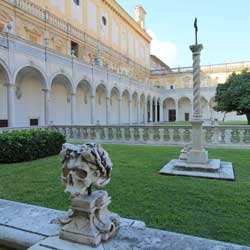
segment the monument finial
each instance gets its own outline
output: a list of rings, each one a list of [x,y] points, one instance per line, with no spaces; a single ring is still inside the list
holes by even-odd
[[[195,34],[195,43],[197,46],[198,42],[198,37],[197,39],[198,31],[198,24],[197,17],[196,17],[194,22]]]

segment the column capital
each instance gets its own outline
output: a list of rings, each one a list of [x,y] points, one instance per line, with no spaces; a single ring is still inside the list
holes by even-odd
[[[193,54],[200,54],[201,50],[203,49],[203,45],[202,44],[198,44],[196,45],[192,45],[190,46],[190,50],[191,50]]]

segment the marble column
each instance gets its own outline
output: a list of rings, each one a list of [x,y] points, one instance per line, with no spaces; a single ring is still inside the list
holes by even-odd
[[[46,126],[49,126],[50,124],[50,90],[48,89],[43,89],[44,93],[44,122]]]
[[[180,101],[176,100],[176,121],[179,121],[179,102]]]
[[[106,97],[106,125],[109,125],[110,123],[110,97]]]
[[[201,92],[200,85],[201,85],[200,80],[200,53],[203,48],[204,47],[200,44],[195,45],[189,46],[193,54],[193,83],[194,81],[193,88],[193,107],[192,130],[192,150],[190,150],[188,157],[188,162],[193,163],[200,163],[204,164],[208,162],[208,152],[203,148],[202,131],[202,123],[203,123],[202,119],[201,108],[201,97],[200,90]]]
[[[144,124],[147,124],[148,120],[147,122],[147,102],[145,99],[144,104],[144,119],[143,117],[144,121]]]
[[[15,86],[12,84],[7,84],[7,104],[8,120],[8,127],[15,127]]]
[[[163,109],[164,111],[163,107],[163,103],[160,99],[159,104],[159,109],[160,109],[159,113],[160,117],[159,121],[162,122],[164,121],[164,114]]]
[[[140,102],[138,99],[136,103],[137,107],[136,105],[137,111],[137,123],[140,124]]]
[[[129,121],[128,122],[130,126],[132,123],[132,102],[131,98],[128,102],[128,112],[129,120],[128,118]]]
[[[150,100],[150,111],[149,118],[149,122],[152,122],[153,120],[153,102],[154,101]]]
[[[71,93],[71,125],[75,125],[76,121],[76,95],[75,93]]]
[[[95,125],[95,95],[93,95],[90,97],[91,103],[90,102],[91,105],[91,125]]]
[[[120,96],[118,99],[118,123],[120,126],[122,122],[121,119],[122,105],[122,99]]]

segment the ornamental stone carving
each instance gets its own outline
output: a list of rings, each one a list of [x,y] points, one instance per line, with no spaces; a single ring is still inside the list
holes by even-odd
[[[110,182],[111,179],[112,163],[107,152],[100,145],[96,144],[74,145],[67,143],[63,145],[61,153],[62,161],[62,169],[61,180],[65,187],[65,192],[70,193],[71,205],[71,211],[68,217],[60,221],[63,225],[60,234],[60,238],[69,241],[92,246],[97,246],[103,241],[108,240],[115,235],[119,227],[119,216],[110,212],[107,207],[111,203],[111,199],[106,191],[101,190],[92,192],[92,187],[101,188]]]

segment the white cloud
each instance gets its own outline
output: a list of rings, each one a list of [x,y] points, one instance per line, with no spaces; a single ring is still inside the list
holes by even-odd
[[[165,63],[171,67],[177,67],[178,63],[178,54],[177,47],[173,42],[169,41],[167,41],[159,40],[156,35],[152,30],[147,30],[147,31],[152,38],[151,47],[151,54],[152,54],[158,57]]]

